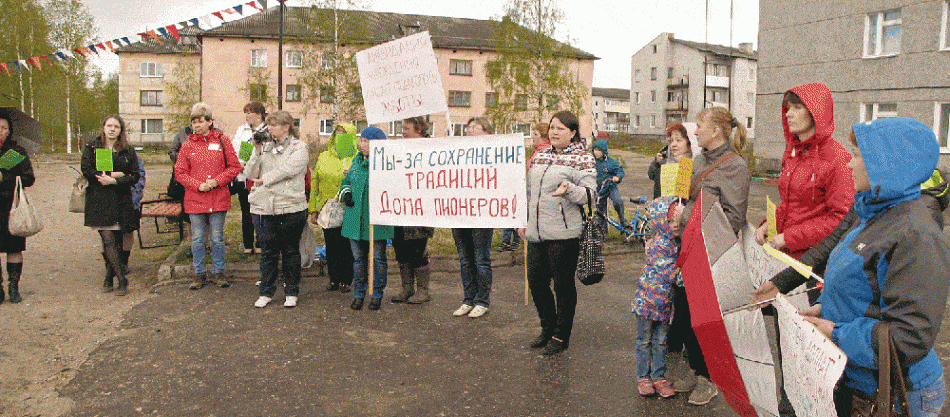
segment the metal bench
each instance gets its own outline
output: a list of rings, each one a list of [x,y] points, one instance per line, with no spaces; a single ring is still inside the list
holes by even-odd
[[[181,202],[175,201],[167,197],[161,198],[165,193],[161,193],[158,199],[148,200],[142,200],[142,218],[152,218],[154,222],[156,233],[160,234],[171,233],[175,232],[174,225],[177,225],[178,237],[178,243],[173,243],[144,246],[140,228],[138,232],[139,238],[139,245],[141,249],[146,249],[178,245],[184,238],[184,230],[182,218],[183,209]],[[164,227],[159,223],[160,218],[165,220]]]

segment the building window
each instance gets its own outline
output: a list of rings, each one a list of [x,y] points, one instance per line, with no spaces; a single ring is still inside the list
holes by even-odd
[[[250,101],[265,102],[267,101],[267,88],[265,84],[249,84],[249,97]]]
[[[635,69],[634,72],[634,82],[638,83],[640,82],[639,80],[641,72],[641,70],[639,69]]]
[[[286,54],[286,64],[287,68],[302,68],[303,54],[301,51],[288,51]]]
[[[751,129],[753,126],[753,118],[751,117],[747,117],[746,120],[746,127],[747,129]]]
[[[162,91],[158,90],[144,90],[140,92],[140,106],[162,106]]]
[[[302,90],[301,85],[297,84],[287,84],[285,92],[285,102],[300,102],[302,99]]]
[[[651,102],[656,102],[656,90],[651,90]]]
[[[711,88],[707,88],[706,98],[707,102],[712,103],[728,103],[728,91],[725,89]]]
[[[367,121],[365,120],[360,120],[353,123],[356,127],[356,131],[359,132],[363,132],[361,131],[369,126],[369,125]]]
[[[940,44],[941,49],[945,50],[950,49],[950,0],[945,0],[943,3],[943,7],[941,31],[941,40]]]
[[[668,67],[668,78],[672,79],[674,76],[674,68],[672,67]]]
[[[517,110],[526,110],[527,108],[527,95],[523,94],[518,94],[515,96],[514,105],[514,109]]]
[[[657,127],[656,126],[656,115],[651,115],[650,127],[653,128]]]
[[[675,94],[673,91],[669,91],[668,94],[667,98],[667,102],[672,103],[675,101]]]
[[[251,67],[267,68],[267,51],[263,49],[255,49],[251,51]]]
[[[755,94],[756,93],[751,92],[747,92],[746,94],[747,104],[752,105],[754,104]]]
[[[652,50],[653,54],[656,54],[658,49],[657,45],[652,45]]]
[[[558,95],[548,95],[544,98],[546,98],[546,107],[549,109],[558,109],[559,97]],[[606,101],[605,104],[606,106]]]
[[[523,124],[518,124],[514,126],[514,132],[516,133],[520,133],[526,136],[530,136],[531,132],[531,124],[529,123],[521,123]]]
[[[935,121],[934,125],[936,130],[936,134],[940,147],[945,148],[950,147],[950,103],[935,103]]]
[[[640,103],[640,93],[638,92],[634,92],[634,102],[638,104]]]
[[[331,86],[323,86],[320,90],[320,103],[335,103],[335,89]]]
[[[463,75],[472,76],[472,60],[459,60],[451,59],[450,62],[450,69],[449,73],[452,75]]]
[[[402,134],[403,127],[402,126],[402,120],[396,120],[398,121],[393,121],[389,123],[389,136],[401,136]]]
[[[497,93],[493,92],[489,92],[485,93],[485,108],[497,106],[498,102],[498,98]]]
[[[751,67],[749,68],[748,77],[748,81],[755,81],[756,75],[756,68]]]
[[[651,67],[650,72],[650,74],[651,80],[657,80],[657,68],[655,67]]]
[[[901,35],[902,13],[900,8],[887,11],[867,14],[866,20],[864,54],[865,57],[874,57],[895,55],[900,52]]]
[[[324,51],[321,56],[321,69],[326,70],[332,70],[335,66],[334,62],[335,60],[335,54],[330,51]]]
[[[163,119],[141,119],[141,134],[159,134],[163,133]]]
[[[162,67],[162,63],[152,62],[141,62],[140,67],[140,77],[163,77]]]
[[[897,103],[866,103],[862,105],[861,118],[861,122],[876,120],[880,118],[891,117],[897,117]]]
[[[471,92],[467,91],[448,91],[448,107],[471,107]]]
[[[454,136],[464,136],[466,132],[466,129],[467,125],[462,123],[453,123],[451,127],[451,135]]]
[[[334,123],[334,119],[321,119],[320,122],[319,133],[323,135],[329,135],[333,133]]]

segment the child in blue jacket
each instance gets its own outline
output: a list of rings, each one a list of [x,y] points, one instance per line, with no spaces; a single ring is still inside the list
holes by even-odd
[[[624,203],[617,187],[617,183],[621,182],[625,174],[623,169],[619,163],[614,159],[608,156],[608,143],[604,140],[598,140],[593,143],[593,148],[592,152],[595,157],[595,161],[597,174],[598,193],[597,200],[597,210],[605,215],[601,220],[601,226],[606,233],[607,225],[606,219],[607,205],[607,199],[613,201],[613,206],[618,215],[620,222],[624,228],[629,228],[629,223],[625,218],[624,207]]]

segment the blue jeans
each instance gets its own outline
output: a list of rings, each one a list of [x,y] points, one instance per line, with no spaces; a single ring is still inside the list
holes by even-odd
[[[517,230],[513,228],[504,228],[503,231],[502,243],[505,243],[515,245],[519,244],[521,239],[517,232]]]
[[[493,229],[487,228],[458,228],[452,230],[459,257],[461,278],[463,285],[464,296],[463,303],[470,305],[481,305],[489,308],[492,283],[492,269],[490,252],[493,235]]]
[[[369,250],[369,243],[365,240],[358,240],[349,239],[354,261],[353,267],[354,273],[352,286],[354,293],[354,298],[365,298],[367,292],[368,282],[368,261],[367,257]],[[388,265],[386,250],[387,244],[387,240],[374,240],[374,282],[372,298],[382,298],[387,281]]]
[[[611,200],[614,208],[617,213],[620,224],[626,224],[624,203],[617,187],[613,187],[609,194],[606,196],[602,196],[597,200],[598,205],[597,210],[604,214],[604,218],[601,222],[601,226],[606,233],[607,229],[607,223],[606,219],[607,215],[607,199]]]
[[[654,381],[666,379],[665,375],[666,371],[667,336],[670,325],[668,323],[655,321],[637,315],[637,334],[636,338],[637,354],[637,363],[638,367],[637,374],[638,378],[648,378]]]
[[[224,227],[226,211],[218,211],[209,213],[189,214],[192,235],[191,244],[193,267],[195,274],[203,274],[207,272],[207,268],[205,264],[206,249],[205,242],[210,224],[212,264],[212,273],[223,273],[225,270],[225,246]]]
[[[299,247],[303,229],[306,225],[307,215],[307,209],[294,213],[275,215],[261,215],[251,214],[260,246],[262,250],[260,257],[261,280],[259,286],[259,295],[269,297],[275,296],[278,277],[282,275],[285,285],[284,296],[298,296],[301,276],[301,257]]]
[[[946,386],[942,374],[939,379],[929,386],[907,393],[909,413],[911,417],[938,417],[946,399]]]

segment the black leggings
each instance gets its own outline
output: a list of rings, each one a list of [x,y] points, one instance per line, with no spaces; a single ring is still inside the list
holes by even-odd
[[[671,331],[675,331],[682,335],[682,343],[688,353],[688,360],[690,368],[699,376],[709,378],[709,373],[699,342],[691,325],[691,321],[685,287],[674,286],[674,300],[685,301],[681,304],[677,302],[674,314],[680,316],[681,321],[679,322],[682,327],[678,329],[671,329]],[[678,322],[674,318],[674,323]]]
[[[120,230],[100,230],[99,232],[102,242],[103,252],[107,262],[115,275],[120,281],[125,279],[120,253],[124,233]]]

